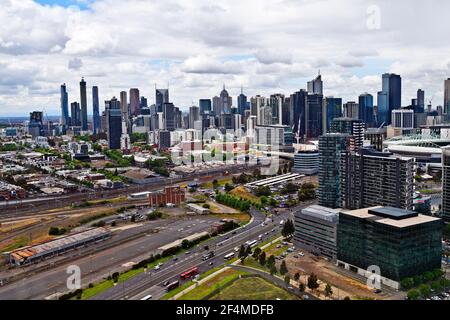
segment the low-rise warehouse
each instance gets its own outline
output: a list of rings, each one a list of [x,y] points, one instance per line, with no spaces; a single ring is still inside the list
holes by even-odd
[[[207,208],[203,208],[205,207],[192,203],[188,203],[190,204],[187,204],[187,208],[197,214],[204,215],[211,213],[209,212],[211,211]]]
[[[5,253],[8,260],[9,264],[18,266],[35,263],[42,261],[48,258],[56,256],[66,252],[91,243],[107,239],[111,236],[111,232],[104,228],[94,228],[89,230],[65,236],[43,243],[37,245],[29,246],[17,249],[11,252]]]

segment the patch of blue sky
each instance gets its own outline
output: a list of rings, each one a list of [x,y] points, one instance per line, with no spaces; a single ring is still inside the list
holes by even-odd
[[[35,2],[40,4],[43,5],[58,6],[65,7],[76,6],[80,8],[80,10],[86,10],[89,8],[89,4],[94,1],[90,0],[34,0]]]
[[[371,75],[381,75],[385,73],[389,72],[390,68],[394,61],[393,60],[385,59],[378,57],[366,57],[364,60],[364,66],[352,68],[351,70],[353,74],[360,78]]]

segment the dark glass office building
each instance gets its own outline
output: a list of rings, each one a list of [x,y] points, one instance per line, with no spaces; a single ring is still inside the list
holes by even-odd
[[[93,130],[95,134],[99,134],[101,127],[101,122],[99,108],[99,97],[98,88],[99,87],[95,86],[92,88],[93,100]]]
[[[84,79],[83,77],[80,83],[80,98],[81,104],[80,102],[81,113],[80,117],[81,121],[81,126],[83,131],[87,131],[88,129],[88,125],[87,106],[86,83]]]
[[[323,134],[329,132],[331,125],[332,120],[338,118],[342,117],[342,98],[326,97],[323,102],[324,104],[324,110],[326,117],[324,130]]]
[[[212,106],[211,99],[200,99],[199,102],[200,114],[211,113],[212,109]]]
[[[120,106],[120,102],[114,97],[109,101],[105,102],[106,125],[106,129],[109,149],[120,149],[121,145],[120,140],[122,133],[122,114]]]
[[[296,92],[290,96],[290,102],[289,100],[290,108],[290,121],[293,125],[293,130],[294,134],[300,137],[304,137],[306,134],[306,103],[307,91],[303,89],[297,92]]]
[[[402,81],[400,76],[395,74],[383,74],[382,79],[382,92],[385,95],[382,95],[383,101],[383,106],[382,111],[388,113],[384,115],[386,119],[386,125],[391,125],[391,118],[392,110],[401,108]],[[378,106],[380,109],[380,102],[378,102]]]
[[[247,96],[243,94],[242,90],[241,89],[241,93],[237,98],[238,109],[238,113],[244,117],[245,115],[245,111],[247,108]]]
[[[318,138],[322,134],[323,128],[323,120],[322,111],[323,96],[320,94],[308,94],[306,101],[306,135],[308,139],[314,138]]]
[[[370,93],[365,93],[359,96],[359,119],[363,121],[368,127],[372,127],[375,125],[374,120],[374,106],[373,97]]]
[[[338,266],[365,276],[371,275],[366,270],[371,266],[379,266],[381,274],[381,281],[386,285],[398,289],[401,280],[423,274],[426,272],[441,268],[442,239],[442,220],[438,218],[422,215],[412,211],[388,207],[375,207],[340,213],[337,235],[337,252]]]

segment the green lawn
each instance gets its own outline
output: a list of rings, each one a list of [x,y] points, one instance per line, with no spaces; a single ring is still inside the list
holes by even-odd
[[[239,277],[239,275],[245,274],[247,273],[238,271],[232,269],[228,269],[202,284],[197,287],[184,295],[177,300],[200,300],[202,299],[219,287],[223,287],[223,286]]]
[[[105,280],[96,284],[91,288],[87,288],[83,290],[82,296],[81,300],[87,300],[109,289],[114,286],[113,280]],[[139,274],[144,272],[144,267],[139,269],[133,269],[120,274],[118,284],[128,280],[133,277]],[[148,265],[148,269],[154,268],[158,263],[162,263],[172,258],[173,257],[166,257],[158,260]]]
[[[169,292],[164,296],[160,299],[163,300],[168,300],[180,292],[195,284],[196,283],[192,281],[188,281],[179,287]],[[216,267],[218,268],[214,268],[200,275],[199,279],[197,280],[200,280],[221,269],[221,267]]]
[[[259,277],[253,277],[249,278],[243,278],[236,281],[231,285],[223,290],[210,300],[274,300],[278,299],[285,300],[298,300],[298,298],[284,290]]]

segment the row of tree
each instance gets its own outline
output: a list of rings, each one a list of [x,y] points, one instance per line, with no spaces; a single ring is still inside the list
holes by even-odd
[[[253,203],[248,200],[247,200],[240,198],[235,197],[229,194],[217,193],[215,197],[215,200],[219,203],[235,209],[237,209],[243,212],[248,212],[253,204]]]

